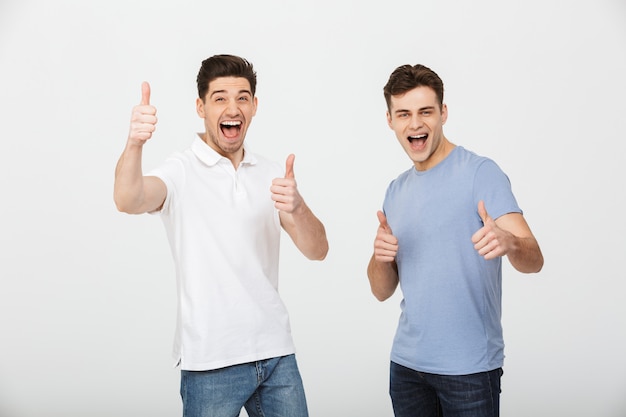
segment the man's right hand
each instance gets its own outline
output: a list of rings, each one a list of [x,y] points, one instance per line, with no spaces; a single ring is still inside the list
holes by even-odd
[[[397,264],[395,259],[398,251],[398,240],[393,234],[386,217],[382,211],[378,211],[377,216],[379,221],[379,225],[374,244],[374,253],[371,258],[367,269],[367,273],[373,295],[380,301],[384,301],[393,295],[399,283],[399,278]]]
[[[374,258],[379,262],[394,262],[398,249],[398,240],[392,233],[392,231],[388,223],[385,215],[382,211],[378,211],[377,213],[379,224],[380,222],[374,244]]]
[[[140,104],[134,107],[132,112],[128,142],[135,145],[143,146],[147,140],[149,140],[156,128],[157,119],[156,114],[156,108],[150,104],[150,86],[148,82],[142,82],[142,96]]]

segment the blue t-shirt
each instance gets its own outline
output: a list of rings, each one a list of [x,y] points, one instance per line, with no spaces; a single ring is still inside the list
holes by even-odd
[[[393,233],[398,238],[399,247],[396,259],[403,297],[399,322],[391,353],[391,360],[403,366],[424,372],[448,375],[461,375],[487,371],[501,367],[504,359],[501,320],[501,257],[488,261],[481,257],[473,247],[471,236],[483,226],[478,211],[478,201],[483,200],[490,216],[495,219],[505,214],[521,211],[512,193],[509,179],[493,161],[458,146],[443,161],[427,171],[418,171],[412,167],[393,180],[387,189],[383,209]]]

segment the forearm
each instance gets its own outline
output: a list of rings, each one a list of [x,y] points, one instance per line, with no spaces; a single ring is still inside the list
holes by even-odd
[[[383,301],[392,296],[398,286],[399,280],[396,262],[386,262],[376,261],[374,254],[370,260],[367,270],[367,273],[372,293],[379,301]]]
[[[308,259],[315,260],[323,260],[326,256],[329,248],[325,228],[321,221],[316,217],[306,204],[304,204],[291,214],[294,225],[294,234],[293,239],[295,244],[298,248]]]
[[[119,211],[130,213],[140,213],[145,198],[144,193],[144,182],[141,159],[142,157],[142,146],[137,146],[127,145],[124,151],[118,161],[115,172],[114,193],[114,201]]]
[[[512,266],[518,271],[524,273],[534,273],[538,272],[542,269],[544,261],[542,253],[536,240],[534,237],[516,237],[512,249],[508,251],[507,256]]]

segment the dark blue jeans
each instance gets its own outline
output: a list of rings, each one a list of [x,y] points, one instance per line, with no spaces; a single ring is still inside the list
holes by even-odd
[[[499,417],[500,380],[503,372],[500,368],[487,372],[465,375],[442,375],[419,372],[391,362],[390,371],[390,391],[395,417]]]

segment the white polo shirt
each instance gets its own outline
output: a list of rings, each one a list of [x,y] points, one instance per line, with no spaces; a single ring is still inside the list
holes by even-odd
[[[167,186],[167,196],[160,214],[166,229],[176,269],[178,300],[177,324],[173,352],[175,361],[183,370],[207,370],[295,353],[287,311],[278,293],[279,246],[281,231],[278,213],[271,198],[270,186],[273,178],[285,176],[280,165],[245,150],[244,159],[236,171],[228,159],[221,156],[197,136],[188,150],[173,155],[148,174],[161,178]]]

